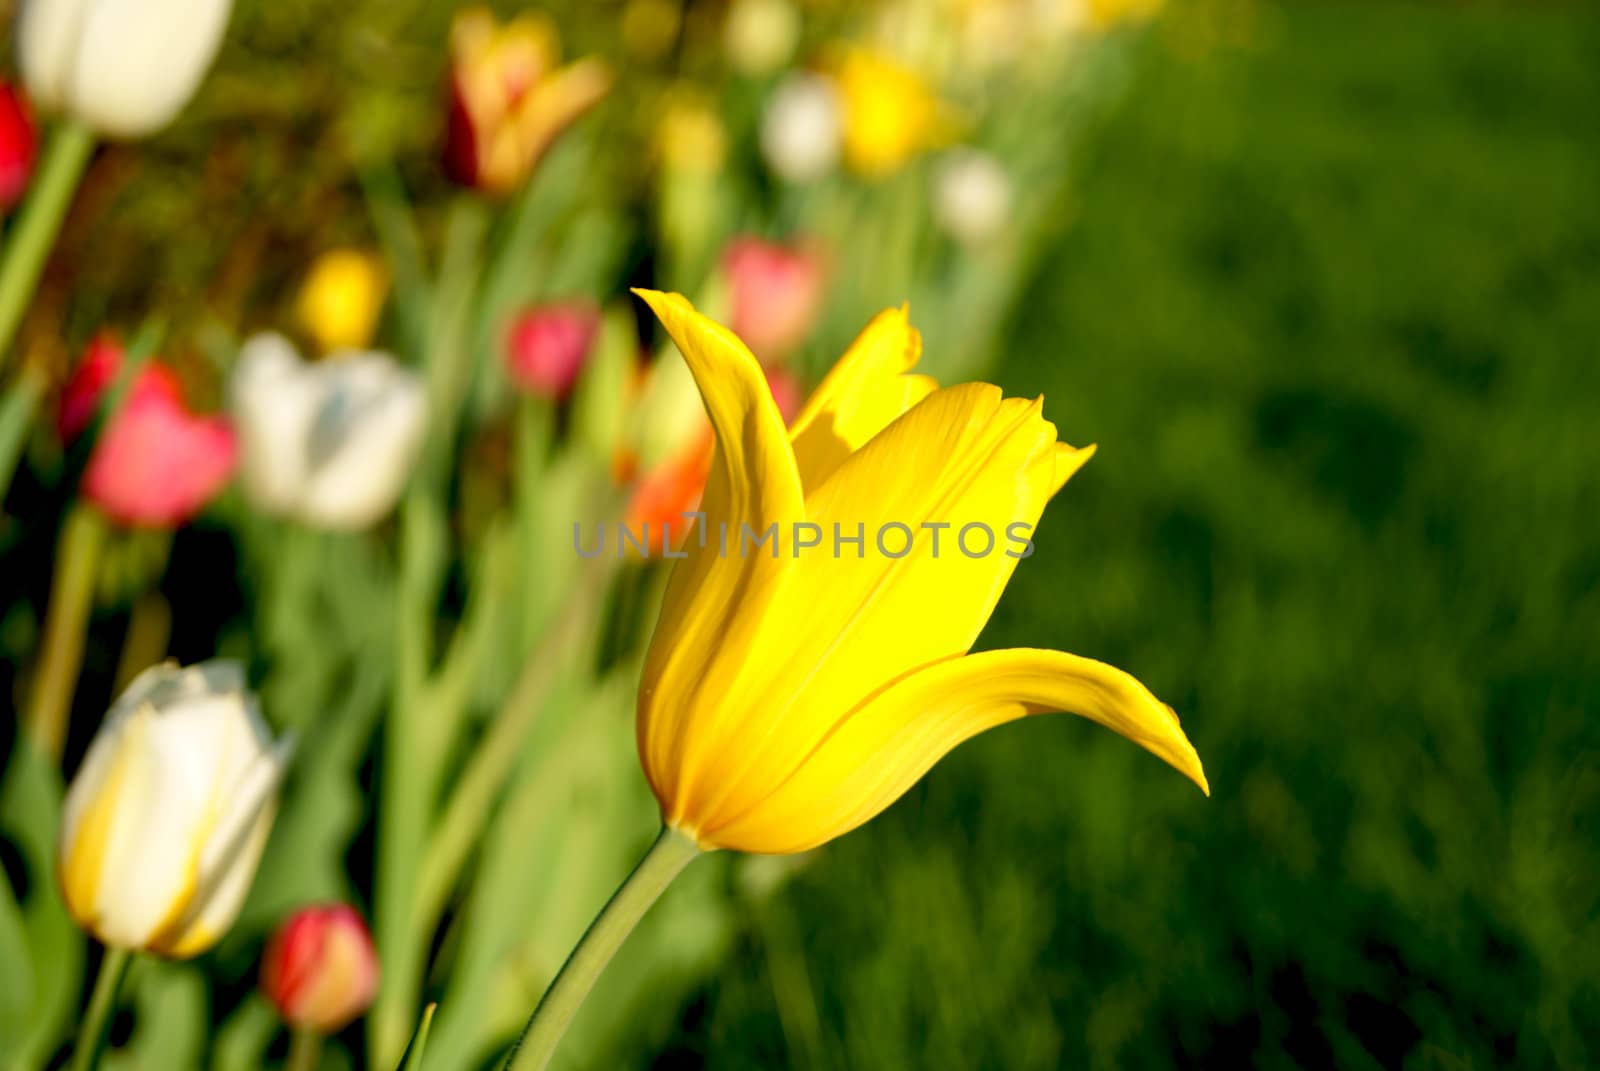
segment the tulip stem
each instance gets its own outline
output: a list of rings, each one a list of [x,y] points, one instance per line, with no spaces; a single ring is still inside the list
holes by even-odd
[[[0,363],[5,359],[30,302],[47,259],[96,142],[95,135],[87,126],[67,118],[53,128],[30,192],[22,208],[0,262]]]
[[[291,1031],[290,1047],[284,1071],[317,1071],[320,1065],[324,1038],[313,1030],[302,1028],[296,1028]]]
[[[651,906],[701,850],[692,839],[670,828],[664,828],[648,852],[600,911],[549,986],[508,1057],[504,1071],[540,1071],[547,1067],[568,1027],[605,967]]]
[[[106,946],[88,1008],[80,1030],[71,1065],[71,1071],[93,1071],[98,1065],[108,1030],[110,1013],[131,959],[130,951],[121,947]]]
[[[81,503],[70,509],[58,538],[53,579],[41,650],[27,714],[27,729],[39,748],[54,762],[60,761],[68,731],[73,695],[82,660],[86,629],[91,611],[97,567],[106,536],[106,520],[90,505]]]

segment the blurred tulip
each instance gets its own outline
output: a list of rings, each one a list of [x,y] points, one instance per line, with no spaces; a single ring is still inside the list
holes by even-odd
[[[953,153],[941,163],[936,180],[935,197],[936,218],[943,229],[962,242],[975,245],[984,242],[1001,231],[1009,219],[1013,201],[1013,184],[1004,167],[994,157],[977,150],[967,149]]]
[[[703,175],[717,175],[723,168],[727,153],[727,132],[722,120],[714,110],[696,95],[689,93],[678,93],[672,97],[664,108],[656,134],[658,155],[667,171]]]
[[[769,389],[780,414],[786,425],[792,423],[799,415],[806,396],[804,384],[796,374],[784,368],[766,368],[765,373]]]
[[[43,110],[63,112],[104,135],[127,138],[143,137],[168,124],[193,95],[220,46],[230,16],[231,0],[24,0],[15,32],[22,77],[33,99]]]
[[[521,186],[559,133],[604,98],[613,81],[608,67],[591,57],[558,68],[559,41],[553,25],[536,14],[526,12],[502,27],[485,7],[458,12],[452,27],[450,84],[451,104],[445,160],[448,171],[458,182],[501,196]]]
[[[171,369],[153,359],[138,371],[120,408],[108,417],[91,454],[83,481],[83,494],[107,516],[125,525],[147,527],[175,527],[193,517],[222,489],[234,471],[236,460],[235,434],[226,418],[194,416],[183,404],[181,383]],[[58,425],[65,439],[71,440],[84,430],[122,369],[124,350],[110,335],[94,341],[64,391]]]
[[[1090,23],[1100,28],[1106,29],[1128,22],[1148,21],[1158,13],[1162,6],[1162,0],[1087,0]]]
[[[884,56],[854,48],[847,53],[837,71],[837,80],[845,105],[844,148],[846,161],[855,171],[870,178],[891,175],[919,153],[943,144],[950,136],[954,124],[946,107],[918,75]]]
[[[380,974],[378,957],[372,938],[360,915],[349,906],[338,904],[304,908],[294,913],[279,927],[267,947],[262,962],[262,990],[289,1026],[323,1035],[334,1034],[363,1014],[376,996]]]
[[[299,294],[298,311],[301,324],[323,352],[363,348],[371,342],[387,292],[388,276],[382,261],[374,255],[351,249],[338,249],[323,254],[315,261]]]
[[[274,817],[277,791],[293,744],[287,739],[274,743],[237,663],[216,660],[182,670],[169,663],[140,673],[112,706],[66,795],[59,837],[59,875],[67,906],[77,923],[107,945],[182,959],[204,952],[231,928],[249,888]]]
[[[829,173],[837,166],[842,142],[842,108],[838,92],[829,80],[818,75],[803,73],[789,76],[779,85],[768,106],[760,131],[761,149],[768,166],[780,177],[792,182],[808,181]]]
[[[746,75],[763,76],[779,70],[790,61],[798,45],[801,32],[801,14],[790,0],[735,0],[727,13],[724,29],[724,45],[733,66]]]
[[[600,313],[591,303],[569,302],[547,305],[530,309],[517,318],[510,329],[506,351],[507,368],[511,378],[518,387],[537,396],[561,400],[568,395],[591,354],[600,326]]]
[[[789,246],[744,236],[731,242],[723,256],[723,268],[732,289],[732,327],[766,365],[781,361],[806,339],[818,317],[825,286],[824,258],[816,251],[800,246]]]
[[[38,130],[26,97],[15,84],[0,82],[0,211],[7,211],[18,202],[26,191],[34,170],[37,153]]]
[[[250,338],[242,349],[229,386],[230,402],[242,441],[244,487],[253,502],[267,512],[292,516],[311,527],[345,530],[367,528],[388,513],[399,498],[422,445],[428,412],[422,379],[382,352],[337,353],[324,362],[306,363],[285,337],[267,332]]]
[[[682,3],[678,0],[627,0],[621,14],[619,32],[624,50],[633,58],[648,61],[657,61],[670,54],[677,44],[683,20]]]
[[[58,414],[57,428],[63,443],[75,440],[91,423],[106,391],[110,389],[121,370],[124,354],[121,344],[112,334],[102,333],[92,340],[64,388]]]

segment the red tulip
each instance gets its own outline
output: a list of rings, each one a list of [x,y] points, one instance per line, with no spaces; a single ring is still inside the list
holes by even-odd
[[[563,398],[569,393],[591,354],[600,324],[599,312],[590,305],[573,302],[536,307],[519,316],[510,329],[506,354],[509,375],[519,387],[537,396],[555,399]]]
[[[232,475],[237,456],[234,432],[226,418],[195,416],[184,407],[180,381],[171,369],[153,360],[141,368],[119,410],[108,418],[92,453],[83,480],[83,493],[105,514],[126,526],[173,527],[190,519],[218,493]],[[66,440],[83,432],[119,372],[124,358],[122,348],[108,336],[94,342],[64,392],[59,426]]]
[[[19,87],[9,84],[0,84],[0,210],[7,210],[17,203],[26,191],[34,169],[37,152],[37,128],[28,102]]]
[[[746,236],[732,242],[723,255],[723,266],[732,290],[731,327],[763,363],[781,362],[808,336],[818,316],[824,292],[825,268],[823,256],[813,248],[778,244]]]
[[[598,59],[586,58],[563,66],[558,63],[559,41],[553,26],[535,13],[525,13],[502,26],[486,8],[474,7],[457,13],[451,31],[450,108],[445,156],[446,171],[459,182],[494,195],[505,195],[520,187],[560,133],[598,103],[609,90],[613,76]]]
[[[288,1025],[326,1035],[335,1033],[363,1014],[376,997],[380,975],[379,960],[371,937],[360,915],[347,905],[337,904],[304,908],[291,916],[277,930],[263,955],[261,984],[263,991]]]

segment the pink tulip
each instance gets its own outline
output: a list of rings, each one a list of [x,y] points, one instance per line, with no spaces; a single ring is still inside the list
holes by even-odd
[[[774,400],[785,424],[791,424],[798,415],[805,398],[804,387],[798,376],[785,368],[768,367],[765,371],[767,381]]]
[[[9,84],[0,84],[0,211],[8,210],[22,198],[32,177],[37,155],[37,128],[28,102],[19,87]]]
[[[265,952],[262,965],[262,990],[289,1025],[326,1035],[335,1033],[364,1013],[376,997],[380,974],[378,956],[368,929],[358,913],[344,904],[303,908],[287,919],[274,935]]]
[[[518,387],[539,397],[562,399],[570,392],[590,356],[600,325],[599,312],[590,305],[578,301],[545,305],[530,309],[517,318],[510,329],[506,354],[509,375]]]
[[[730,243],[723,256],[723,266],[732,290],[731,327],[763,363],[779,363],[808,337],[820,310],[825,284],[825,259],[814,249],[803,246],[788,246],[745,236]]]
[[[83,492],[103,513],[126,526],[175,527],[193,517],[219,492],[231,476],[238,458],[234,433],[226,418],[197,416],[185,409],[180,381],[170,368],[153,360],[141,368],[118,411],[108,418],[93,449],[83,480]],[[93,343],[64,393],[59,425],[64,438],[70,439],[83,432],[120,371],[125,354],[113,339],[104,336]]]

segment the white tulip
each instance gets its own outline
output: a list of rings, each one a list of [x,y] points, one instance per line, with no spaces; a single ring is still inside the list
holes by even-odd
[[[938,222],[947,232],[964,243],[979,244],[997,235],[1009,221],[1013,203],[1013,184],[1002,164],[986,153],[970,148],[950,153],[942,163],[937,174],[935,194],[935,212]]]
[[[287,739],[274,744],[237,663],[214,661],[184,669],[169,664],[151,668],[137,677],[111,708],[67,794],[59,839],[59,874],[69,911],[80,925],[108,945],[184,959],[201,953],[223,936],[235,920],[254,875],[274,817],[277,791],[293,744]]]
[[[114,137],[137,138],[167,125],[191,98],[220,47],[230,14],[231,0],[23,0],[16,32],[20,68],[28,91],[42,108],[67,113],[100,133]]]
[[[307,363],[284,336],[269,333],[254,336],[243,346],[230,385],[231,406],[241,443],[241,471],[246,492],[262,510],[295,518],[314,528],[353,530],[370,526],[392,510],[416,462],[426,428],[427,406],[422,380],[386,354],[376,352],[336,353],[321,362]]]
[[[814,74],[795,74],[785,79],[775,92],[767,108],[760,135],[763,154],[770,168],[782,178],[794,182],[806,181],[826,174],[837,165],[842,145],[842,108],[837,91],[828,79]]]

